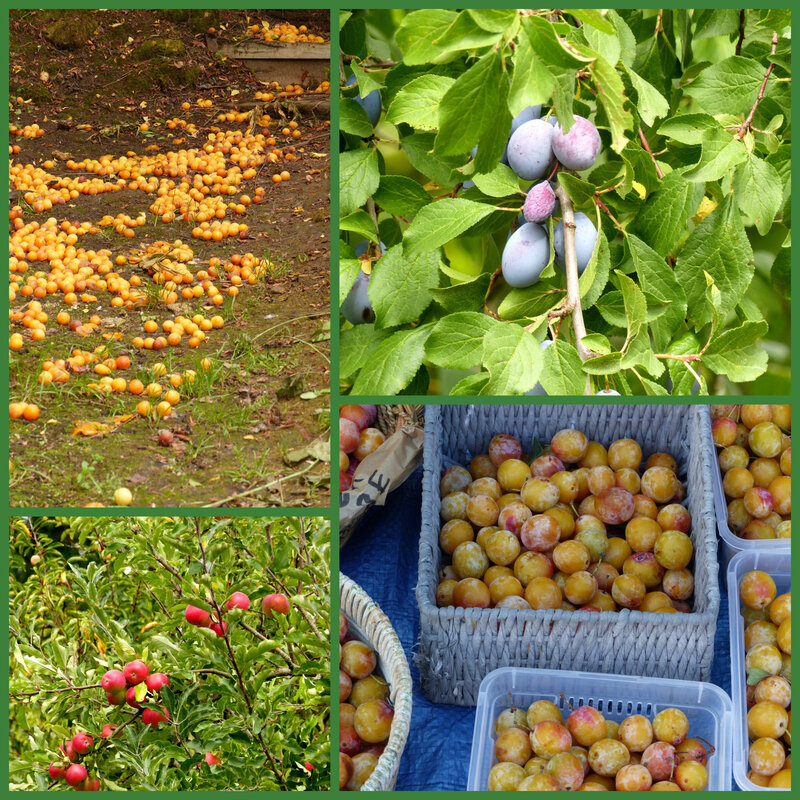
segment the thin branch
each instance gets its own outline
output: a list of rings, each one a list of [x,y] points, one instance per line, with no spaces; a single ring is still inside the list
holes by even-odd
[[[561,184],[557,182],[555,191],[560,203],[562,214],[564,234],[564,257],[567,280],[567,294],[564,307],[571,315],[577,350],[583,362],[595,355],[583,345],[582,340],[587,334],[584,321],[580,299],[580,293],[575,240],[575,232],[574,211],[571,199]]]
[[[741,54],[742,45],[745,37],[745,9],[741,9],[739,13],[739,34],[737,42],[735,49],[735,53],[737,56]]]
[[[751,108],[749,113],[736,135],[734,139],[741,141],[747,131],[751,126],[757,108],[763,98],[768,79],[774,67],[774,62],[770,61],[761,84],[758,94],[754,103]],[[777,50],[778,38],[777,32],[773,30],[771,46],[770,57],[774,56]]]
[[[373,198],[371,197],[366,200],[366,209],[372,221],[373,225],[378,241],[380,241],[380,234],[376,210],[376,206]]]
[[[652,159],[659,179],[663,179],[664,175],[652,151],[641,127],[639,127],[638,131],[641,143]]]
[[[34,691],[26,692],[10,693],[9,697],[13,698],[34,696],[47,693],[56,693],[79,692],[84,690],[93,689],[101,687],[100,683],[95,684],[78,686],[71,686],[59,688],[41,689]]]

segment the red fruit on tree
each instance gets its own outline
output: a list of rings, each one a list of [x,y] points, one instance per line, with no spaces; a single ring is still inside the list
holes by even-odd
[[[213,765],[217,765],[221,763],[220,758],[216,755],[210,752],[205,754],[205,761],[209,766]]]
[[[211,622],[211,616],[207,611],[191,605],[187,605],[185,612],[185,617],[188,623],[200,627],[209,627]]]
[[[122,671],[114,669],[106,672],[101,679],[102,688],[108,693],[118,694],[125,690],[127,683],[125,675]]]
[[[136,701],[136,687],[132,685],[128,690],[125,696],[127,703],[134,708],[138,709],[141,708],[140,702]]]
[[[310,772],[314,770],[315,769],[313,765],[309,761],[305,761],[304,764],[305,769]]]
[[[125,703],[126,699],[126,692],[123,691],[118,694],[107,693],[107,700],[109,704],[114,705],[121,705]]]
[[[92,737],[85,733],[77,733],[71,741],[74,751],[81,755],[87,754],[91,749],[93,745],[93,741]]]
[[[110,738],[113,734],[117,727],[117,725],[113,724],[107,724],[103,726],[100,736],[104,739]]]
[[[87,770],[82,764],[73,764],[66,770],[65,777],[65,781],[71,786],[76,786],[84,781],[87,777]]]
[[[231,596],[227,603],[227,609],[230,610],[234,608],[238,608],[244,610],[248,610],[250,606],[250,600],[248,596],[241,592],[234,592]]]
[[[155,692],[159,692],[163,686],[170,686],[169,677],[163,673],[153,673],[147,677],[146,684],[149,691]]]
[[[63,780],[65,776],[66,772],[66,768],[62,765],[55,762],[52,762],[48,769],[48,773],[51,779],[56,780]]]
[[[91,778],[87,776],[81,786],[78,790],[89,791],[99,791],[100,787],[100,780],[97,778]]]
[[[166,708],[162,707],[162,713],[150,708],[145,709],[142,715],[142,723],[155,727],[157,727],[160,723],[165,722],[169,719],[169,714]]]
[[[70,762],[74,763],[80,761],[80,755],[75,751],[71,740],[67,740],[61,748],[61,752],[63,752]]]
[[[271,614],[272,612],[284,614],[289,614],[290,606],[288,598],[285,595],[278,593],[265,596],[262,600],[262,609],[265,614]]]
[[[123,670],[126,681],[129,685],[134,686],[145,680],[149,672],[148,667],[140,658],[126,664]]]
[[[214,622],[210,625],[210,629],[214,632],[220,637],[224,636],[227,630],[227,626],[224,620],[221,624]]]

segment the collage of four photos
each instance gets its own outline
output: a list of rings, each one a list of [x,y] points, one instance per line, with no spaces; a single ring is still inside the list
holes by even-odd
[[[9,342],[8,605],[9,787],[10,791],[766,791],[791,789],[791,9],[478,9],[474,8],[48,9],[19,7],[7,11],[9,142]]]

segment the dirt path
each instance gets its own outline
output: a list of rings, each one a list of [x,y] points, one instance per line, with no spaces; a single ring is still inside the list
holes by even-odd
[[[31,186],[12,187],[12,201],[22,212],[10,229],[38,221],[40,238],[51,216],[59,223],[94,223],[93,231],[80,233],[73,247],[95,252],[110,251],[113,273],[126,282],[138,282],[149,303],[112,306],[112,291],[92,291],[94,299],[69,305],[60,289],[41,297],[23,294],[37,273],[51,277],[55,261],[29,259],[24,273],[13,272],[18,290],[10,308],[19,315],[37,301],[47,316],[44,339],[34,340],[18,318],[9,332],[23,334],[23,347],[10,352],[10,399],[39,405],[39,420],[10,422],[10,505],[33,507],[111,505],[118,486],[130,488],[134,506],[270,505],[297,506],[329,504],[329,465],[323,458],[329,427],[329,127],[321,119],[301,116],[276,104],[262,109],[273,117],[261,130],[262,145],[250,143],[253,159],[277,151],[277,162],[263,159],[227,202],[263,187],[263,202],[227,212],[224,220],[248,225],[246,237],[229,236],[218,241],[192,237],[199,220],[176,215],[171,223],[149,210],[157,193],[130,187],[94,195],[83,193],[39,213],[24,199]],[[199,78],[190,90],[102,92],[96,106],[89,100],[103,82],[124,84],[131,64],[120,64],[120,52],[134,52],[152,30],[156,12],[126,12],[124,41],[114,33],[114,12],[108,12],[91,47],[103,67],[86,58],[90,45],[53,54],[26,11],[25,21],[11,16],[12,98],[32,75],[58,63],[57,76],[49,76],[53,100],[17,103],[9,121],[19,129],[37,123],[46,133],[38,138],[10,137],[19,150],[10,162],[43,169],[52,194],[59,181],[97,180],[97,174],[69,168],[68,163],[130,154],[143,165],[201,149],[211,133],[246,136],[250,120],[218,120],[218,115],[266,88],[254,83],[250,74],[229,62],[221,66],[202,54],[189,29],[173,22],[167,33],[184,44],[181,69],[197,66]],[[127,381],[160,382],[168,389],[170,376],[180,376],[180,400],[168,417],[137,415],[138,395],[91,390],[100,379],[92,369],[70,371],[68,382],[38,383],[45,363],[69,358],[77,348],[88,353],[105,346],[100,358],[129,356],[132,366],[113,372]],[[135,260],[156,242],[179,241],[192,250],[186,264],[197,287],[212,258],[219,260],[218,277],[210,281],[225,302],[215,307],[206,293],[164,304],[151,262]],[[136,337],[147,337],[143,323],[164,321],[221,317],[225,327],[211,329],[195,348],[182,343],[159,350],[135,346]],[[250,253],[260,279],[251,285],[226,268]],[[95,314],[101,322],[84,337],[55,320],[64,311],[83,324]],[[97,223],[120,214],[146,221],[122,233]],[[92,436],[72,435],[78,421],[110,426],[108,433]],[[281,133],[289,122],[297,122],[298,138]],[[273,184],[270,176],[286,169],[288,181]],[[159,445],[160,430],[171,432],[171,444]],[[73,80],[89,92],[68,92]],[[226,169],[232,168],[235,149],[226,154]],[[102,177],[107,182],[121,180],[117,172]],[[198,97],[211,101],[210,107],[197,105]],[[77,77],[67,69],[74,61]]]

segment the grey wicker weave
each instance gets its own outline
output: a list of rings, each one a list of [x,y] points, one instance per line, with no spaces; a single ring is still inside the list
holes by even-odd
[[[421,621],[420,639],[415,661],[420,670],[422,691],[433,702],[475,705],[481,680],[491,671],[504,665],[707,681],[710,674],[720,597],[717,579],[717,543],[712,484],[715,457],[709,446],[709,419],[706,406],[606,405],[459,406],[429,406],[426,411],[422,515],[417,596]],[[529,452],[535,438],[546,445],[561,428],[578,428],[607,446],[617,438],[634,437],[642,446],[644,458],[656,451],[667,451],[677,459],[679,476],[688,489],[684,503],[692,514],[695,590],[692,613],[657,614],[626,610],[600,613],[557,610],[468,609],[436,606],[435,597],[441,556],[438,542],[440,501],[439,484],[442,469],[453,463],[466,465],[472,456],[486,452],[492,435],[503,432],[515,435]]]
[[[388,791],[394,789],[400,761],[410,728],[412,700],[412,683],[408,663],[399,639],[386,615],[358,584],[340,573],[340,610],[345,616],[352,631],[375,650],[378,661],[376,669],[388,683],[390,688],[390,697],[395,713],[388,742],[371,776],[362,787],[361,791]]]

